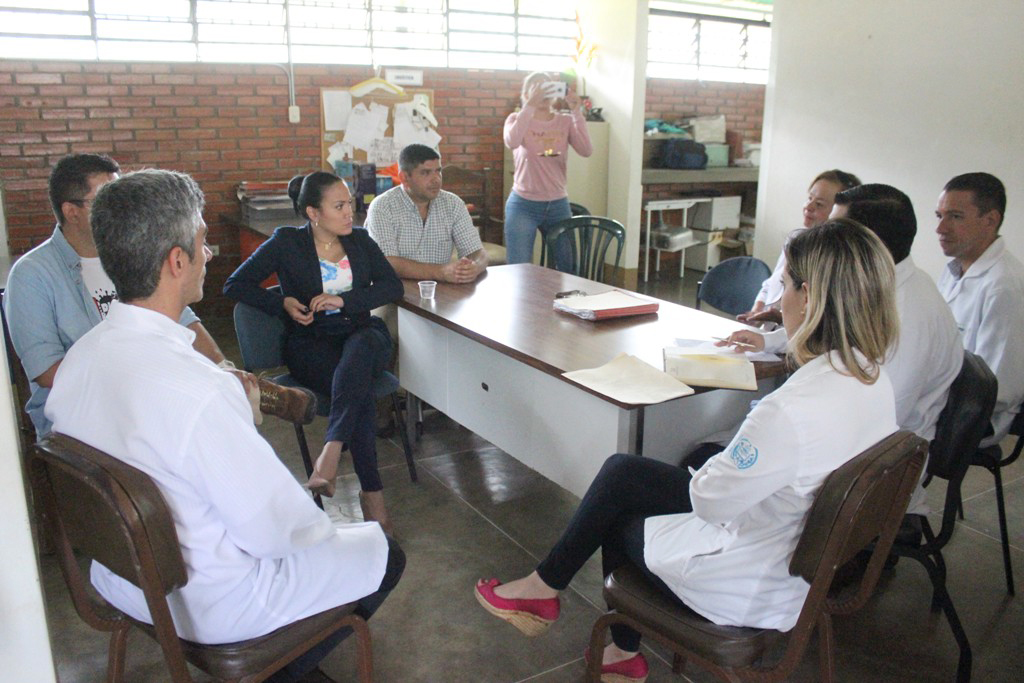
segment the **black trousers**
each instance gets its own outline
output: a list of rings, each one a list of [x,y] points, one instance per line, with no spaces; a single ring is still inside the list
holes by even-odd
[[[563,535],[536,569],[545,584],[562,591],[599,547],[602,552],[602,569],[605,577],[626,563],[635,565],[654,583],[674,599],[678,600],[665,583],[647,569],[644,559],[644,523],[646,518],[661,515],[692,512],[689,494],[690,475],[687,470],[648,458],[618,453],[608,458],[586,493]],[[640,633],[623,625],[614,625],[611,630],[614,643],[624,650],[632,652],[639,649]]]
[[[378,470],[376,448],[376,408],[374,386],[375,379],[380,376],[391,356],[392,342],[386,329],[382,324],[357,328],[344,334],[291,334],[286,341],[284,355],[290,373],[305,386],[332,398],[325,441],[339,441],[347,444],[352,454],[354,469],[363,491],[379,491],[383,487]]]
[[[297,658],[267,679],[267,683],[295,683],[314,670],[323,659],[341,642],[354,632],[350,627],[343,627]],[[384,576],[377,591],[360,599],[355,613],[368,621],[399,581],[404,571],[406,560],[404,552],[393,538],[387,537],[389,547],[388,558]],[[330,571],[326,566],[324,571]]]

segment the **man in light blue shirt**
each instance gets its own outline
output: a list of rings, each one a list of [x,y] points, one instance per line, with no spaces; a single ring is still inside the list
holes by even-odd
[[[65,157],[56,164],[49,179],[49,196],[57,224],[51,237],[21,257],[11,269],[3,302],[12,342],[30,381],[31,396],[25,408],[40,438],[50,432],[51,425],[42,412],[57,369],[71,345],[102,320],[116,296],[113,286],[100,265],[90,226],[91,204],[99,188],[119,175],[120,167],[109,157],[92,154],[77,154]],[[196,333],[193,348],[219,365],[225,357],[197,316],[186,306],[179,322]]]

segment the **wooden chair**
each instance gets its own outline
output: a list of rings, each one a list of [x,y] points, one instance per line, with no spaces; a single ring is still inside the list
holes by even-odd
[[[466,204],[473,222],[480,232],[483,245],[490,265],[502,265],[508,262],[505,247],[498,243],[503,237],[503,220],[496,217],[491,209],[492,197],[490,180],[493,170],[487,166],[480,170],[472,170],[446,164],[443,168],[444,188],[458,195]]]
[[[594,216],[576,216],[557,223],[549,229],[545,237],[547,257],[546,267],[555,268],[556,243],[563,238],[570,240],[571,252],[571,273],[592,280],[603,281],[607,253],[613,242],[617,245],[613,265],[619,267],[625,239],[625,230],[621,223],[612,219]]]
[[[702,302],[733,316],[749,311],[752,307],[764,280],[771,275],[771,268],[764,262],[754,257],[743,256],[730,258],[721,262],[706,273],[698,283],[696,297],[696,308],[700,311]]]
[[[848,614],[862,607],[873,591],[924,463],[927,442],[908,432],[897,432],[855,457],[828,476],[814,502],[789,566],[791,575],[803,577],[811,587],[794,629],[786,633],[765,629],[717,626],[654,586],[635,567],[616,570],[605,581],[604,597],[612,610],[598,619],[591,634],[590,652],[599,653],[604,647],[607,626],[621,622],[664,644],[676,654],[674,668],[679,674],[685,661],[691,659],[723,680],[779,681],[788,678],[800,662],[813,631],[819,629],[820,680],[833,681],[834,639],[831,615]],[[829,594],[835,570],[877,539],[863,579],[857,585],[837,594]],[[761,661],[768,647],[781,638],[788,639],[780,661],[770,665]],[[590,658],[588,681],[600,681],[600,655]]]
[[[270,315],[259,309],[243,303],[236,303],[233,313],[234,324],[245,371],[258,373],[263,370],[278,368],[283,366],[284,323],[281,319]],[[376,398],[391,397],[396,429],[400,435],[410,478],[415,483],[418,479],[415,462],[408,437],[405,419],[397,394],[400,382],[394,374],[386,371],[375,381],[374,392]],[[294,427],[302,461],[308,477],[313,471],[313,464],[303,426],[296,421]],[[327,417],[330,409],[330,396],[315,393],[317,397],[317,415]],[[283,386],[296,387],[303,385],[286,372],[271,378],[273,382]],[[315,493],[314,500],[322,508],[322,499]]]
[[[167,594],[187,584],[188,578],[171,513],[153,480],[140,470],[70,437],[55,432],[34,447],[30,463],[38,474],[38,494],[46,521],[56,544],[59,563],[78,615],[91,627],[111,634],[108,659],[108,682],[123,681],[127,635],[133,625],[160,643],[172,682],[181,683],[193,681],[185,662],[220,680],[253,683],[263,680],[344,626],[352,627],[357,638],[359,677],[363,683],[372,681],[372,651],[368,624],[354,612],[356,603],[340,606],[301,620],[259,638],[222,645],[203,645],[178,638],[168,605]],[[107,603],[90,588],[75,553],[97,562],[142,589],[154,625],[136,621]]]

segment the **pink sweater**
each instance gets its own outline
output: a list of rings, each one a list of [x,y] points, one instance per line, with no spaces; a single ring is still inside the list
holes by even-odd
[[[592,148],[584,118],[579,111],[569,114],[558,114],[550,121],[541,121],[534,118],[537,109],[526,105],[520,112],[509,115],[504,125],[504,143],[513,153],[515,165],[513,191],[522,198],[534,201],[551,201],[567,197],[566,174],[568,146],[572,146],[581,157],[589,157],[592,152]],[[559,153],[554,156],[541,156],[547,149]]]

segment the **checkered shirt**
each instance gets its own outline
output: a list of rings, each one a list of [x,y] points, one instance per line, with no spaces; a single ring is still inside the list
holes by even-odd
[[[443,190],[429,205],[427,220],[423,222],[416,206],[401,186],[397,186],[380,195],[371,202],[365,224],[370,234],[380,247],[385,256],[395,256],[423,263],[444,264],[450,262],[454,246],[460,258],[481,249],[482,245],[477,228],[473,224],[465,204],[457,195]]]

